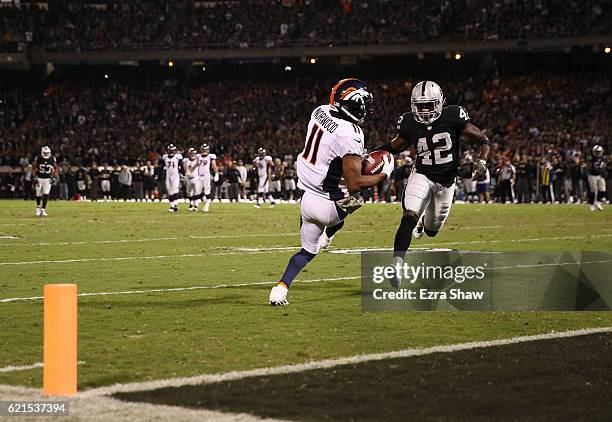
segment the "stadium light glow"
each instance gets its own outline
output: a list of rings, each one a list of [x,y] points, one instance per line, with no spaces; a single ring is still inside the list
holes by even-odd
[[[168,64],[169,67],[173,67],[174,66],[174,62],[173,61],[169,61]]]
[[[284,70],[289,72],[290,71],[292,70],[292,67],[290,66],[285,66]]]
[[[609,46],[608,46],[604,48],[604,53],[606,54],[610,54],[612,52],[612,48]]]
[[[317,61],[317,59],[315,58],[311,58],[310,61],[311,64],[315,64]]]
[[[202,71],[206,71],[206,67],[204,65],[202,68]]]
[[[461,60],[462,58],[462,53],[458,52],[457,51],[454,55],[454,59],[457,60]]]
[[[109,75],[108,74],[104,74],[104,78],[107,79],[109,78]]]

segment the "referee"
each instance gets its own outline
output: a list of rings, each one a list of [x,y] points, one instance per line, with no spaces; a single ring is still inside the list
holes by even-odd
[[[501,166],[498,171],[499,173],[499,197],[501,203],[514,203],[514,191],[513,187],[516,179],[516,171],[514,166],[510,162],[509,157],[503,157]]]

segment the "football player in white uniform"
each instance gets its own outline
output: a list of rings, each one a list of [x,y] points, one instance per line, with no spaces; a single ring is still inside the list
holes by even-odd
[[[394,263],[396,267],[403,266],[404,257],[410,245],[412,235],[419,239],[424,233],[431,237],[435,236],[445,223],[452,204],[459,163],[459,139],[462,134],[480,143],[479,159],[474,163],[472,177],[477,180],[483,178],[487,172],[486,162],[490,149],[490,143],[487,137],[480,129],[470,122],[470,118],[463,107],[455,105],[444,106],[444,97],[440,86],[432,81],[422,81],[414,86],[411,96],[411,112],[401,115],[397,124],[398,134],[391,142],[381,148],[392,153],[398,153],[407,149],[411,149],[411,156],[416,156],[416,162],[406,184],[402,202],[404,213],[395,236],[394,249]],[[399,287],[401,279],[397,277],[390,281],[394,287]]]
[[[167,153],[163,155],[162,160],[164,164],[166,175],[166,186],[168,197],[170,204],[169,212],[178,212],[178,203],[180,187],[180,166],[181,168],[182,155],[176,152],[177,148],[171,143],[167,148]]]
[[[266,197],[267,196],[270,201],[270,207],[275,207],[275,201],[270,191],[270,184],[272,171],[274,164],[270,155],[266,155],[266,150],[263,148],[258,148],[258,156],[253,159],[253,168],[256,169],[258,177],[257,198],[256,208],[260,208]]]
[[[347,215],[359,208],[363,203],[363,199],[350,195],[386,180],[393,170],[393,159],[385,158],[381,173],[374,175],[362,175],[362,157],[364,153],[364,134],[359,125],[363,124],[365,118],[373,112],[373,98],[362,81],[355,79],[343,79],[332,88],[329,105],[318,106],[313,112],[309,123],[304,150],[297,158],[298,186],[305,191],[301,203],[301,250],[291,257],[284,273],[279,282],[270,292],[269,303],[274,306],[288,305],[287,296],[288,289],[297,275],[318,253],[323,232],[329,229],[336,231],[341,228]]]
[[[187,154],[187,158],[183,160],[183,166],[186,179],[186,192],[189,199],[189,211],[198,211],[199,196],[202,190],[198,170],[199,164],[197,154],[195,148],[189,148]]]
[[[204,201],[203,212],[209,212],[209,208],[211,200],[211,188],[212,184],[211,181],[217,182],[219,180],[218,169],[216,161],[217,158],[215,154],[211,154],[209,145],[205,143],[201,145],[201,152],[198,156],[198,172],[200,180],[201,189],[199,195],[200,199]]]
[[[33,164],[32,173],[35,178],[35,193],[37,206],[36,211],[36,216],[47,216],[46,210],[46,206],[51,188],[52,182],[52,178],[57,174],[57,166],[56,159],[52,156],[50,146],[43,146],[41,149],[41,153],[40,157],[36,157]]]

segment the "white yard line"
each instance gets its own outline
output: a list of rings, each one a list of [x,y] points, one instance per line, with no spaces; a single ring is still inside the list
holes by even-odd
[[[262,285],[273,285],[277,283],[277,281],[259,281],[257,282],[213,285],[180,287],[174,288],[167,288],[140,290],[117,291],[111,292],[91,292],[80,293],[76,296],[82,297],[95,296],[128,295],[143,294],[161,292],[171,292],[195,290],[206,290],[228,288],[253,286]],[[335,281],[360,279],[360,276],[346,276],[348,277],[323,278],[304,280],[296,280],[295,283],[313,283],[327,281]],[[6,298],[0,299],[0,303],[5,303],[21,301],[26,301],[41,300],[45,298],[42,296],[35,296],[33,297],[22,297]]]
[[[607,333],[612,332],[612,327],[603,327],[601,328],[592,328],[517,337],[495,340],[470,342],[421,348],[412,348],[389,352],[356,355],[334,359],[329,359],[299,364],[260,368],[252,370],[238,371],[216,374],[207,374],[198,376],[122,384],[116,384],[111,386],[92,389],[80,393],[78,397],[87,397],[108,395],[120,392],[128,392],[149,390],[166,387],[178,387],[182,386],[236,380],[252,377],[294,373],[318,369],[325,369],[343,365],[356,364],[374,361],[427,355],[435,353],[450,353],[459,351],[508,345],[534,341],[573,337],[599,333]]]
[[[286,247],[237,248],[233,248],[229,251],[191,254],[165,255],[143,256],[109,257],[107,258],[80,258],[57,260],[20,261],[12,262],[0,262],[0,266],[27,265],[50,264],[109,261],[124,261],[144,259],[170,259],[211,256],[220,255],[234,255],[248,253],[272,253],[293,250],[299,250],[300,246],[288,246]],[[456,245],[485,244],[514,243],[556,240],[586,239],[591,238],[611,237],[612,234],[604,234],[600,235],[578,236],[543,237],[539,238],[515,239],[491,240],[428,243],[422,244],[417,242],[414,246],[421,247],[440,247]],[[329,251],[332,253],[358,253],[363,251],[372,250],[380,251],[391,250],[391,248],[379,247],[370,247],[362,248],[356,247],[348,249],[333,249]],[[282,236],[297,235],[297,233],[289,234],[276,234],[273,236]],[[234,237],[244,237],[249,235],[237,235]]]
[[[149,242],[175,240],[196,239],[217,239],[238,238],[269,237],[299,236],[299,232],[294,232],[290,233],[271,233],[253,234],[231,235],[220,235],[198,236],[172,237],[145,238],[137,239],[100,240],[80,241],[56,242],[17,243],[2,243],[0,246],[50,246],[73,245],[96,244],[115,244],[128,243]]]
[[[40,368],[43,368],[44,365],[43,362],[38,362],[33,364],[27,365],[22,365],[8,366],[1,368],[0,369],[0,373],[4,373],[22,371]],[[85,363],[84,361],[78,361],[76,364],[81,365]]]
[[[128,295],[154,293],[175,292],[195,290],[205,290],[266,285],[272,285],[277,283],[277,281],[259,281],[255,282],[228,284],[189,286],[185,287],[136,290],[101,292],[93,292],[79,293],[78,297],[99,296]],[[554,266],[571,266],[591,264],[611,263],[612,260],[604,260],[577,262],[559,262],[531,264],[518,264],[510,266],[490,267],[484,269],[488,271],[503,269],[515,269]],[[327,281],[356,280],[361,278],[361,276],[345,276],[347,277],[324,278],[305,280],[296,280],[295,283],[313,283]],[[41,300],[45,297],[39,296],[25,297],[4,298],[0,299],[0,303],[5,303],[23,301]],[[363,251],[388,251],[379,247],[378,249],[359,249]],[[392,252],[392,249],[387,250]]]

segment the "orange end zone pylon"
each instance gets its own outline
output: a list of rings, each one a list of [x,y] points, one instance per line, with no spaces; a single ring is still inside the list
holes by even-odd
[[[77,284],[46,284],[44,288],[44,356],[43,379],[43,393],[49,395],[75,395],[77,391]]]

